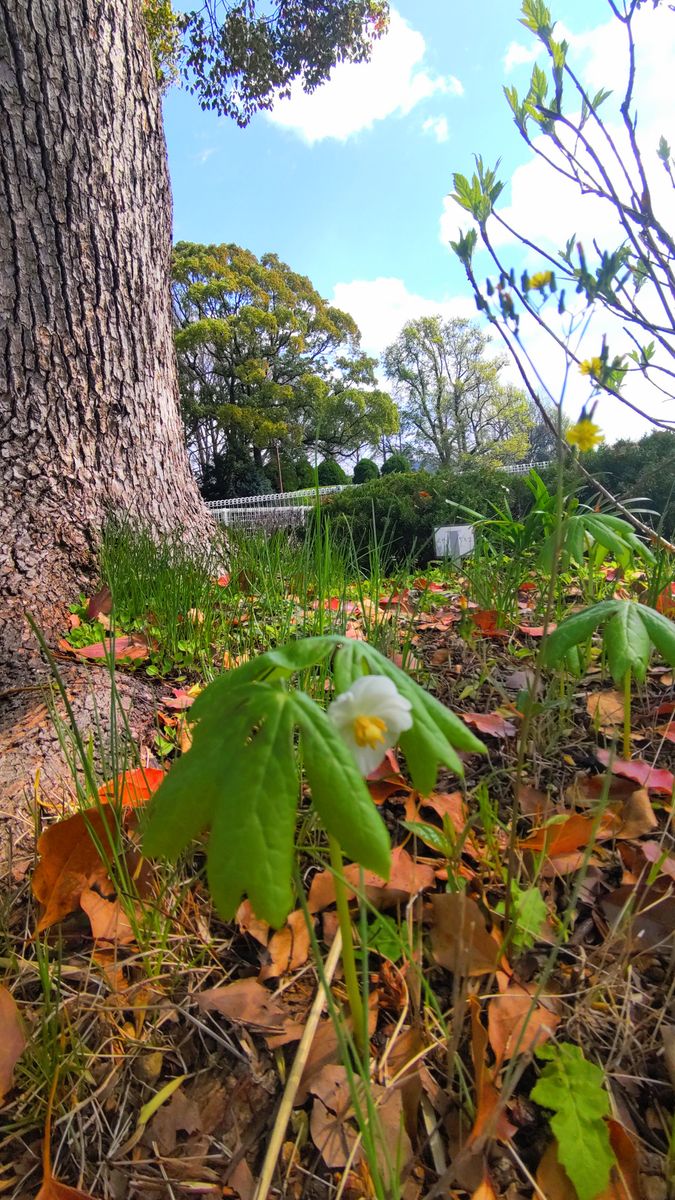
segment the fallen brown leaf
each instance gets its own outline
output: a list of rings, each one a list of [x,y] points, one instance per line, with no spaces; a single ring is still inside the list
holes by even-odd
[[[144,1136],[144,1141],[150,1145],[155,1141],[162,1156],[170,1156],[176,1147],[178,1132],[191,1134],[202,1130],[201,1116],[198,1105],[179,1087],[172,1095],[168,1104],[164,1104],[153,1117]]]
[[[299,909],[290,913],[285,926],[274,933],[267,946],[267,952],[271,961],[262,968],[259,977],[261,981],[281,976],[293,971],[304,965],[309,956],[311,943],[309,932],[303,911]]]
[[[560,1017],[555,1011],[551,1011],[558,1003],[554,996],[547,999],[548,1008],[539,999],[532,1009],[535,984],[523,984],[499,971],[497,976],[501,994],[490,998],[487,1004],[489,1041],[496,1058],[496,1070],[516,1053],[525,1053],[551,1037],[559,1023]]]
[[[254,912],[249,900],[245,899],[240,905],[235,918],[240,932],[248,934],[265,947],[269,938],[270,928],[268,923],[258,918]]]
[[[85,888],[81,893],[79,899],[80,906],[89,918],[94,939],[110,942],[119,945],[130,945],[135,939],[133,929],[128,917],[122,908],[118,899],[109,900],[90,888]]]
[[[243,1024],[264,1032],[281,1031],[288,1018],[288,1014],[271,992],[253,977],[239,980],[224,986],[209,989],[194,995],[199,1007],[206,1011],[218,1011],[233,1022]]]
[[[460,892],[435,895],[431,897],[431,938],[432,950],[435,961],[455,974],[463,976],[474,976],[488,973],[496,969],[499,959],[499,944],[486,929],[484,918],[476,902]]]
[[[434,885],[435,879],[433,870],[428,864],[416,863],[404,847],[396,847],[392,852],[390,876],[387,881],[369,871],[363,871],[363,880],[366,896],[370,902],[382,908],[394,905],[405,900]],[[310,887],[308,906],[311,913],[317,913],[336,901],[333,873],[327,870],[314,876]],[[345,878],[349,887],[348,895],[351,899],[359,885],[361,870],[358,864],[349,864],[344,871]]]
[[[40,859],[34,873],[32,883],[33,893],[44,909],[37,926],[39,933],[77,909],[83,891],[97,885],[105,892],[112,894],[114,888],[108,876],[108,867],[99,854],[94,838],[106,849],[117,840],[117,832],[114,817],[98,809],[90,809],[49,826],[38,839],[37,848]]]
[[[622,727],[624,720],[625,705],[623,695],[617,691],[611,690],[593,692],[588,695],[586,703],[587,711],[597,729],[610,736],[614,734],[618,728]]]
[[[0,1103],[13,1084],[13,1075],[15,1066],[27,1044],[18,1008],[14,999],[9,990],[4,986],[0,984]]]

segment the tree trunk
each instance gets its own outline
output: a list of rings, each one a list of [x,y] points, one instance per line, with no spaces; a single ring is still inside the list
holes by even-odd
[[[138,0],[6,0],[0,6],[0,566],[3,600],[0,615],[0,687],[26,664],[34,642],[23,613],[30,609],[51,638],[62,625],[65,607],[92,578],[100,529],[110,513],[125,513],[163,532],[182,526],[188,538],[206,538],[211,526],[189,469],[180,418],[170,303],[171,203],[160,102]]]

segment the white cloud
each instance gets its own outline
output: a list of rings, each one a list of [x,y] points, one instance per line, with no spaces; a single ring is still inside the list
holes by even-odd
[[[594,238],[604,248],[614,248],[624,237],[612,205],[585,194],[532,153],[513,173],[500,212],[505,221],[535,244],[551,251],[561,247],[574,232],[592,259]],[[669,103],[675,42],[675,22],[669,10],[644,7],[635,18],[637,73],[633,108],[638,112],[638,136],[655,211],[662,214],[667,226],[674,193],[655,151],[660,133],[675,142],[672,107]],[[626,30],[615,18],[578,36],[559,25],[555,33],[570,43],[569,57],[586,88],[593,94],[602,86],[613,91],[602,110],[606,127],[617,149],[616,157],[593,121],[587,123],[584,134],[599,152],[620,195],[627,196],[624,166],[636,177],[628,137],[618,109],[625,93],[628,60]],[[521,334],[533,361],[555,396],[564,378],[564,357],[545,332],[522,321]],[[645,433],[648,427],[645,421],[615,399],[603,398],[597,413],[608,440]],[[578,353],[583,358],[599,353],[603,332],[607,335],[611,354],[629,348],[620,322],[599,310]],[[626,394],[635,404],[659,419],[671,416],[658,394],[637,372],[626,381]],[[510,247],[503,260],[510,265],[541,269],[541,256],[524,248],[518,258],[512,254],[518,240],[493,221],[488,229],[494,247]],[[446,245],[471,218],[447,197],[440,220],[440,240]],[[566,408],[575,419],[588,396],[588,381],[573,368],[567,383]],[[506,69],[527,63],[526,48],[514,42],[506,52]],[[547,138],[535,139],[535,147],[553,157],[556,152]],[[477,262],[479,277],[491,272],[486,256]],[[646,293],[642,294],[643,307],[650,302]],[[510,113],[504,108],[503,121],[508,122]]]
[[[433,135],[438,143],[443,143],[447,141],[449,137],[449,127],[447,118],[444,116],[430,117],[425,120],[422,125],[422,131]]]
[[[193,155],[193,160],[201,166],[208,161],[210,157],[216,153],[216,147],[206,147]]]
[[[506,51],[503,62],[505,73],[509,74],[517,67],[533,63],[543,49],[541,43],[535,42],[530,46],[526,46],[513,40],[509,45]]]
[[[430,299],[409,291],[402,279],[394,277],[380,277],[370,280],[357,280],[336,284],[332,300],[333,305],[352,315],[361,331],[363,350],[377,357],[395,340],[405,323],[413,318],[441,314],[444,318],[477,316],[475,306],[471,297],[446,297],[441,300]]]
[[[343,140],[392,115],[400,116],[408,113],[418,104],[436,95],[462,96],[463,86],[455,76],[434,74],[424,66],[427,46],[424,37],[392,9],[387,33],[375,43],[369,63],[340,63],[334,69],[328,82],[307,95],[298,83],[293,85],[290,97],[278,101],[266,117],[274,123],[293,132],[310,144],[328,138]]]

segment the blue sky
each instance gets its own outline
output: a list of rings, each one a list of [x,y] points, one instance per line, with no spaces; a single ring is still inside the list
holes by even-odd
[[[503,177],[514,178],[513,205],[525,226],[544,234],[568,215],[537,176],[529,152],[519,138],[501,91],[506,82],[525,89],[531,68],[532,37],[518,23],[520,5],[513,0],[480,0],[454,5],[447,0],[400,0],[393,9],[390,31],[368,66],[338,68],[339,78],[309,98],[300,95],[280,104],[271,116],[257,115],[246,130],[201,110],[193,97],[174,88],[165,99],[165,122],[174,195],[174,237],[201,242],[235,242],[259,254],[271,250],[312,280],[322,294],[352,312],[362,329],[365,349],[378,354],[407,318],[422,312],[475,312],[461,269],[446,245],[463,218],[460,210],[445,203],[454,170],[469,171],[474,151],[490,162],[501,156]],[[565,0],[563,20],[590,80],[609,71],[618,56],[604,32],[610,15],[606,0]],[[633,432],[630,421],[618,431]]]

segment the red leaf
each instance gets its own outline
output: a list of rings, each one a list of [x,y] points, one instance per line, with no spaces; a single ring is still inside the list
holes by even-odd
[[[58,644],[59,649],[85,659],[94,661],[106,659],[113,651],[114,645],[114,661],[129,660],[137,661],[146,658],[149,652],[149,642],[143,635],[135,634],[130,636],[123,636],[108,640],[81,647],[74,647],[62,638]]]
[[[517,730],[515,725],[496,712],[487,714],[475,713],[462,713],[462,718],[467,724],[471,725],[483,733],[500,738],[515,736]]]
[[[658,612],[670,617],[675,616],[675,581],[673,581],[662,590],[657,599],[655,606]]]
[[[112,595],[109,587],[105,585],[93,596],[89,599],[87,607],[87,621],[95,621],[100,614],[109,615],[112,610]]]
[[[115,781],[111,780],[105,783],[98,791],[99,800],[103,803],[116,800],[124,807],[135,808],[143,805],[159,787],[165,776],[165,772],[157,768],[145,767],[147,768],[137,768],[119,775]]]
[[[483,636],[496,637],[509,637],[508,632],[499,623],[499,614],[497,610],[489,610],[477,609],[470,613],[470,619]]]
[[[528,636],[535,638],[540,638],[544,636],[545,632],[550,633],[554,631],[557,626],[555,622],[550,622],[547,627],[541,626],[536,626],[521,624],[517,626],[518,631]]]
[[[611,768],[614,773],[632,780],[641,786],[660,794],[671,795],[675,784],[675,778],[670,771],[663,769],[657,769],[642,760],[625,760],[614,757],[611,762]],[[605,766],[610,766],[611,753],[607,750],[598,750],[596,754],[597,759]]]

